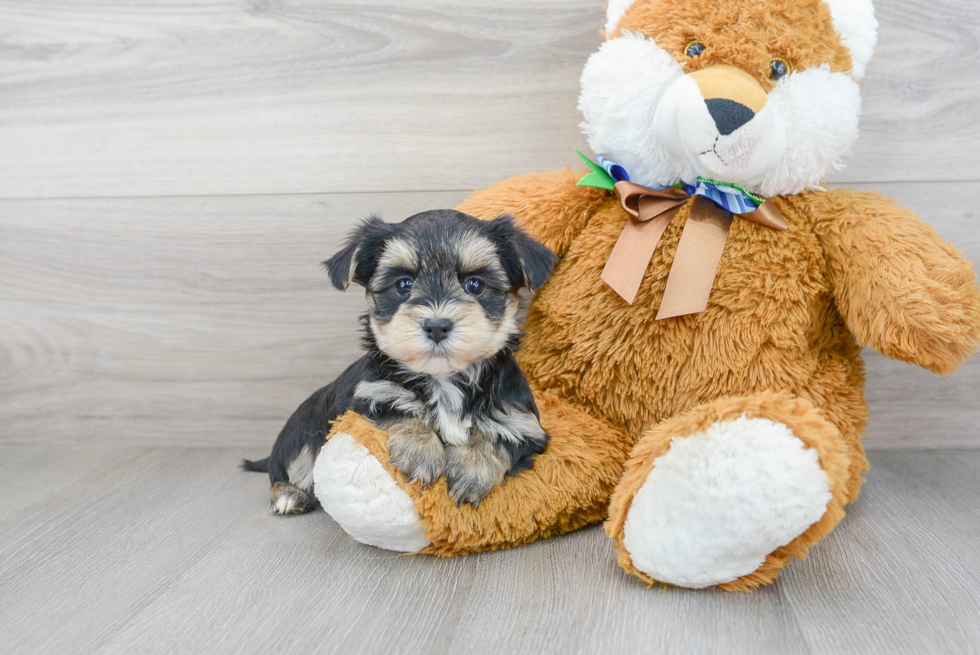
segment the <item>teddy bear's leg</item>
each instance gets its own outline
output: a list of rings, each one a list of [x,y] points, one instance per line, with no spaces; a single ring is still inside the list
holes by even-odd
[[[451,555],[510,547],[570,531],[605,519],[611,493],[620,479],[632,444],[629,437],[572,405],[547,394],[536,395],[542,424],[551,436],[546,452],[536,457],[533,467],[517,476],[508,478],[475,508],[465,503],[458,506],[450,499],[444,478],[423,488],[418,482],[411,483],[390,464],[386,433],[356,414],[349,413],[338,421],[314,465],[314,490],[325,510],[357,541],[396,551]]]
[[[348,424],[335,429],[318,455],[314,468],[314,491],[324,510],[349,534],[359,542],[393,551],[412,552],[421,550],[431,543],[425,538],[425,529],[415,508],[413,499],[390,472],[364,444],[363,438],[378,430],[360,416],[350,415],[341,422]]]
[[[810,547],[826,535],[840,520],[854,484],[855,459],[864,460],[859,445],[853,445],[807,401],[784,394],[764,393],[748,397],[719,399],[675,416],[647,432],[634,448],[623,477],[612,498],[606,530],[617,545],[619,564],[648,583],[658,582],[699,589],[716,585],[729,590],[746,590],[773,581],[791,557],[803,558]]]

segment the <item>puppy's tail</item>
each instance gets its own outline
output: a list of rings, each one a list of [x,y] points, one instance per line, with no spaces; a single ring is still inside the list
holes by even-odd
[[[269,456],[261,460],[255,461],[244,459],[241,465],[241,468],[246,471],[261,472],[269,473]]]

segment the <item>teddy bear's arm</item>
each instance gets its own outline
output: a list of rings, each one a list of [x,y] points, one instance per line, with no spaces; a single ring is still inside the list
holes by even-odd
[[[876,193],[841,189],[810,196],[810,213],[827,255],[836,303],[849,328],[861,343],[872,347],[890,357],[918,365],[941,374],[951,373],[974,352],[980,339],[980,294],[972,266],[958,250],[941,239],[927,223]]]
[[[608,193],[597,188],[575,186],[583,173],[565,169],[548,173],[530,173],[503,181],[484,190],[478,191],[460,205],[459,210],[485,220],[490,220],[502,214],[509,214],[515,217],[520,226],[558,255],[563,256],[574,238],[587,222],[597,205],[608,198]]]

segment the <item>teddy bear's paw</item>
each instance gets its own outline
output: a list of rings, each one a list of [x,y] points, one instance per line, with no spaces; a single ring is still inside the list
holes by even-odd
[[[399,552],[416,552],[429,545],[421,519],[410,496],[384,468],[378,460],[349,434],[339,433],[329,440],[322,448],[314,466],[314,490],[323,508],[348,534],[361,543]]]
[[[672,439],[669,450],[655,460],[655,465],[632,500],[623,529],[623,545],[637,569],[655,580],[687,588],[702,588],[729,582],[757,571],[770,553],[794,540],[824,515],[832,496],[828,477],[819,462],[816,450],[806,448],[787,425],[770,419],[742,417],[731,421],[715,423],[699,434]]]

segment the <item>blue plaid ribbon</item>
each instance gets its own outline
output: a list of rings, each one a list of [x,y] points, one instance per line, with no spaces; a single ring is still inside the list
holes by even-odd
[[[629,176],[625,168],[600,155],[597,155],[597,161],[606,171],[615,182],[624,181],[631,181]]]
[[[684,183],[678,184],[691,196],[702,196],[712,201],[732,214],[747,214],[755,211],[762,204],[762,200],[736,185],[730,185],[699,177],[693,185]],[[598,164],[605,170],[614,181],[632,181],[628,173],[624,167],[600,155],[597,159]],[[649,187],[658,190],[663,190],[672,187]]]
[[[732,214],[747,214],[755,211],[762,204],[744,190],[740,188],[710,181],[699,177],[694,185],[683,184],[685,191],[692,196],[702,196],[714,202]]]

